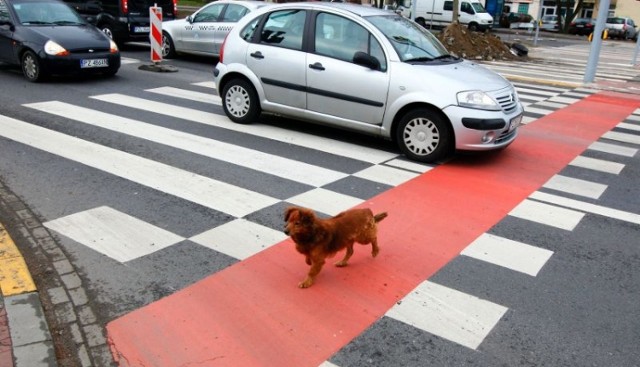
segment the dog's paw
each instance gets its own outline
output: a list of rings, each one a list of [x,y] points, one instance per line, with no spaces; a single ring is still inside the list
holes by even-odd
[[[313,283],[313,280],[312,280],[308,278],[298,284],[298,287],[301,288],[306,288],[310,287]]]
[[[374,248],[372,251],[372,257],[374,257],[374,258],[379,254],[379,250],[378,248]]]
[[[348,265],[347,261],[342,260],[337,262],[336,261],[335,266],[340,267],[346,267]]]

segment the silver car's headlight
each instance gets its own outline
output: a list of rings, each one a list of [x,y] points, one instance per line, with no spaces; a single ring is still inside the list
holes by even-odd
[[[501,109],[500,105],[491,97],[487,94],[481,91],[464,91],[457,94],[458,105],[462,107],[495,111]]]
[[[69,51],[68,51],[64,48],[55,42],[50,40],[45,43],[44,48],[45,53],[49,55],[56,56],[64,56],[69,54]]]

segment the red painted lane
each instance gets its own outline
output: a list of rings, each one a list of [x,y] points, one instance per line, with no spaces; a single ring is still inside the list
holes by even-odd
[[[0,366],[5,367],[9,367],[13,366],[12,339],[11,341],[10,331],[8,323],[8,319],[5,308],[0,304]],[[3,297],[0,294],[0,298]],[[0,303],[2,300],[0,299]]]
[[[500,153],[453,161],[364,203],[376,212],[386,210],[390,215],[380,225],[379,241],[382,253],[375,260],[369,256],[370,247],[358,247],[349,267],[340,270],[327,264],[312,287],[303,291],[295,287],[307,271],[302,255],[296,254],[293,243],[287,240],[172,295],[113,321],[106,327],[115,357],[125,366],[177,366],[189,364],[224,366],[317,366],[380,318],[396,302],[458,255],[467,245],[498,222],[517,205],[600,137],[640,106],[640,100],[625,95],[604,94],[592,96],[545,117],[521,129],[521,136],[510,148]]]

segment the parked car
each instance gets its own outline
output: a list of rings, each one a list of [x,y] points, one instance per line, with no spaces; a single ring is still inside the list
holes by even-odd
[[[150,18],[149,20],[150,7],[155,6],[162,8],[162,19],[165,20],[175,19],[177,15],[177,0],[64,0],[89,21],[94,24],[118,44],[122,44],[130,41],[145,42],[149,42],[150,26]]]
[[[256,10],[243,18],[229,34],[221,49],[219,62],[214,69],[215,82],[223,102],[223,109],[232,122],[249,123],[256,121],[262,111],[329,126],[347,129],[395,140],[403,153],[412,160],[431,162],[447,158],[454,150],[492,150],[504,148],[515,140],[524,109],[512,84],[503,77],[479,64],[450,55],[434,35],[413,21],[386,10],[345,3],[303,2],[279,4]]]
[[[625,17],[609,17],[606,22],[606,27],[608,34],[608,38],[617,38],[625,40],[630,39],[637,40],[637,33],[636,26],[634,22],[631,18]]]
[[[586,18],[576,18],[572,23],[571,21],[568,31],[569,34],[584,35],[588,35],[594,32],[596,23],[596,19]]]
[[[541,23],[540,28],[541,30],[550,31],[557,31],[559,30],[558,17],[557,15],[543,15],[541,19]]]
[[[241,18],[249,12],[265,5],[264,1],[220,0],[206,5],[184,19],[163,21],[162,26],[163,35],[162,54],[163,58],[172,58],[181,53],[186,53],[199,55],[218,56],[221,44],[228,33]]]
[[[103,74],[109,76],[116,74],[120,66],[120,55],[117,45],[93,25],[89,24],[65,3],[55,0],[0,0],[0,61],[6,63],[20,66],[26,79],[32,82],[41,81],[50,75],[77,74]]]
[[[510,12],[511,13],[503,13],[500,18],[499,24],[503,27],[510,28],[513,23],[528,23],[532,22],[533,18],[531,15],[527,14]]]

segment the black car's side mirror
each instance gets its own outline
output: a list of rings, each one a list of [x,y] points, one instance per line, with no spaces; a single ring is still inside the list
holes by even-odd
[[[380,70],[381,66],[378,59],[362,51],[359,51],[354,54],[353,61],[355,64],[367,67],[374,70]]]
[[[11,21],[7,20],[0,20],[0,27],[5,27],[11,31],[15,31],[15,27],[13,23]]]

